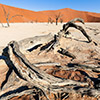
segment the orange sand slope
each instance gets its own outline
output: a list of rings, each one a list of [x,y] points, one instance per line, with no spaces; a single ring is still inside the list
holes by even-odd
[[[27,10],[13,7],[1,4],[0,5],[0,20],[2,23],[6,22],[3,9],[2,10],[2,6],[3,6],[8,14],[9,11],[10,16],[9,14],[9,19],[11,16],[18,15],[23,15],[23,17],[21,16],[19,16],[12,18],[13,19],[9,22],[47,22],[49,17],[51,17],[54,21],[55,19],[55,15],[59,14],[59,11],[62,15],[62,18],[64,22],[66,22],[74,18],[79,17],[84,19],[86,23],[87,22],[100,22],[100,13],[96,13],[81,11],[73,10],[68,8],[57,10],[40,11],[38,12]]]

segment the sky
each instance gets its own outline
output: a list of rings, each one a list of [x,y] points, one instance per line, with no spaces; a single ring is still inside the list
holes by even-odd
[[[16,7],[35,11],[52,10],[56,10],[65,8],[69,8],[77,10],[84,11],[95,12],[100,13],[100,0],[0,0],[1,5],[2,4],[6,4],[7,5]]]

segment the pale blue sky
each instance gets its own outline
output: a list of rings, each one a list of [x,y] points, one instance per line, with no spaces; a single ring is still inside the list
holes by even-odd
[[[69,8],[82,11],[87,11],[100,13],[100,0],[0,0],[0,3],[16,7],[20,8],[27,9],[35,11],[51,10],[55,10],[65,8]]]

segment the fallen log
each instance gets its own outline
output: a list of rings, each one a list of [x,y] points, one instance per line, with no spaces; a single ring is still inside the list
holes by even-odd
[[[61,92],[60,93],[64,92],[71,93],[77,93],[77,90],[73,89],[76,87],[87,87],[88,85],[88,83],[80,82],[75,81],[67,79],[68,80],[64,79],[58,78],[48,74],[43,71],[40,70],[30,63],[23,54],[19,51],[19,47],[17,42],[13,41],[9,43],[8,46],[8,51],[9,59],[8,59],[14,70],[15,72],[15,68],[16,69],[18,73],[15,74],[30,84],[31,86],[39,88],[44,93],[47,98],[48,99],[49,99],[47,95],[46,96],[46,92],[53,93],[57,93]],[[5,54],[4,52],[3,54]]]

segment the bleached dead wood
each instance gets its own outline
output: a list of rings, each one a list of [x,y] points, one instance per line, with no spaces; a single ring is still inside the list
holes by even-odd
[[[39,62],[41,63],[34,63],[33,65],[37,67],[42,66],[60,66],[60,63],[50,62],[41,62],[43,63]]]
[[[92,42],[92,39],[91,38],[81,26],[77,25],[72,21],[73,22],[69,22],[63,25],[63,30],[66,32],[67,31],[69,27],[73,27],[81,31],[84,36],[88,39],[88,42]]]
[[[27,82],[23,81],[19,81],[17,84],[13,85],[10,87],[6,89],[1,91],[0,94],[0,100],[7,100],[12,98],[16,96],[21,96],[27,94],[25,95],[31,94],[36,95],[35,90],[31,88],[34,88],[32,87],[28,87],[29,83],[28,85]]]
[[[81,24],[85,24],[84,20],[81,18],[75,18],[66,23],[71,23],[69,22],[73,23],[78,22],[76,21],[83,23]]]
[[[43,45],[41,44],[45,44],[53,40],[54,40],[54,35],[51,33],[50,33],[46,35],[37,36],[24,39],[18,42],[20,50],[23,51],[32,51],[30,50],[34,49],[34,47],[38,46],[36,47]]]
[[[69,92],[67,93],[72,92],[70,93],[74,92],[75,94],[75,90],[73,88],[77,87],[78,86],[88,86],[88,83],[79,82],[71,80],[68,79],[68,80],[57,78],[48,74],[43,71],[40,70],[30,63],[23,54],[19,51],[19,47],[17,42],[13,41],[8,44],[8,49],[9,59],[11,63],[9,64],[13,64],[12,67],[14,70],[15,72],[15,68],[16,69],[18,73],[15,73],[19,76],[20,75],[21,77],[19,78],[21,78],[26,81],[33,86],[37,87],[43,91],[45,94],[47,90],[48,91],[52,93],[63,92]],[[69,89],[70,86],[73,87]]]
[[[65,80],[59,79],[47,74],[44,72],[40,70],[31,64],[26,58],[19,50],[18,47],[19,49],[17,42],[13,41],[8,44],[9,52],[10,59],[13,63],[18,71],[19,70],[20,70],[19,74],[23,76],[22,77],[28,81],[33,81],[31,80],[33,79],[34,81],[34,76],[37,80],[38,83],[38,79],[40,82],[40,80],[47,85],[51,85],[50,88],[53,84],[54,85],[58,84],[59,87],[61,83],[62,85],[65,84],[66,85],[70,83],[71,82],[73,81],[71,80],[67,80],[69,81]],[[74,84],[79,84],[77,85],[83,84],[79,82],[78,83],[74,81],[73,85]],[[84,86],[85,85],[89,85],[87,83],[83,83]],[[30,79],[29,75],[28,77],[29,73],[30,75],[32,79],[30,80]],[[27,77],[27,80],[26,78],[25,76],[28,76]],[[24,77],[24,73],[25,75]]]
[[[99,29],[95,29],[91,27],[86,27],[87,29],[92,30],[95,34],[93,35],[97,35],[100,34],[100,33]]]

